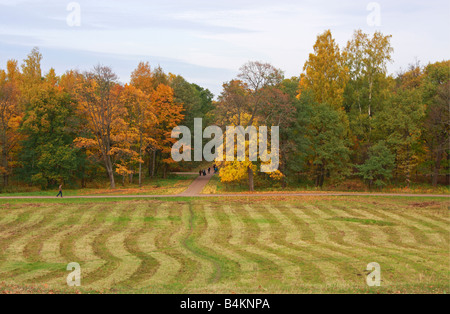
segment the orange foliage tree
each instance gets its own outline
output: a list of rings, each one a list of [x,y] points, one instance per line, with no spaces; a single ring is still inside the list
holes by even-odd
[[[87,124],[86,125],[93,137],[81,137],[76,139],[75,142],[78,147],[84,147],[98,150],[101,154],[110,180],[110,185],[113,190],[115,188],[113,155],[116,153],[117,144],[114,140],[114,137],[120,137],[119,133],[128,126],[125,120],[127,113],[125,108],[120,101],[120,95],[122,88],[117,82],[118,78],[109,67],[97,66],[92,72],[86,73],[78,83],[76,95],[77,97],[79,114],[86,118]]]
[[[8,185],[9,176],[11,172],[11,166],[12,154],[17,150],[20,137],[20,133],[18,132],[23,116],[23,111],[20,105],[19,99],[20,97],[19,84],[20,74],[16,60],[9,60],[7,63],[7,71],[0,70],[0,154],[1,161],[0,166],[0,172],[3,176],[3,182],[4,186]]]

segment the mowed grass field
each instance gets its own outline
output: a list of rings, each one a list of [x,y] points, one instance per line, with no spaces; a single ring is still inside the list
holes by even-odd
[[[22,201],[1,201],[0,208],[0,291],[7,292],[156,293],[449,293],[450,285],[450,220],[448,199],[438,199],[366,197],[279,197],[275,198],[237,198],[134,200],[113,201],[109,200],[55,200],[38,202]],[[82,286],[78,288],[67,288],[67,263],[79,262],[82,273]],[[366,283],[367,265],[373,262],[381,264],[382,287],[369,288]]]

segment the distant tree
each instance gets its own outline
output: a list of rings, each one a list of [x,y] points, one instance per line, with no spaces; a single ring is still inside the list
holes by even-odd
[[[75,114],[70,96],[64,92],[55,84],[57,79],[54,74],[54,71],[50,71],[45,80],[41,85],[40,89],[34,96],[29,104],[22,124],[21,131],[26,137],[22,144],[23,147],[20,156],[22,167],[20,171],[22,178],[33,184],[37,184],[44,188],[63,182],[68,182],[75,177],[78,167],[83,157],[72,143],[76,137],[73,118]]]
[[[308,90],[312,91],[315,98],[315,102],[319,104],[326,103],[338,110],[343,107],[343,96],[345,88],[349,79],[349,71],[345,63],[345,56],[341,53],[338,45],[333,38],[330,30],[328,30],[318,36],[314,48],[314,53],[309,54],[309,58],[306,62],[303,70],[306,72],[301,75],[299,90],[300,95]]]
[[[422,122],[425,116],[425,106],[422,100],[422,94],[420,89],[410,89],[401,86],[391,94],[389,98],[383,105],[384,109],[374,117],[374,125],[377,130],[376,138],[386,140],[387,145],[395,152],[396,160],[396,177],[399,179],[404,179],[409,186],[412,180],[412,175],[419,164],[422,146],[420,143],[422,132]]]
[[[315,182],[317,187],[323,187],[326,176],[332,177],[335,179],[343,175],[347,174],[349,167],[349,161],[350,149],[348,148],[347,127],[343,122],[341,115],[344,114],[341,110],[337,110],[326,104],[321,104],[314,107],[309,127],[309,134],[311,145],[311,153],[310,157],[312,169],[315,176]]]
[[[432,181],[433,186],[437,186],[439,176],[441,172],[443,160],[446,154],[449,161],[450,157],[450,146],[449,148],[450,135],[450,61],[444,61],[428,65],[425,69],[423,88],[423,96],[426,106],[426,117],[424,121],[424,128],[423,137],[425,145],[430,153],[433,166]],[[446,168],[447,180],[449,176],[449,168]]]
[[[346,63],[349,69],[350,77],[355,86],[354,90],[355,98],[354,96],[355,104],[360,112],[366,111],[368,117],[371,117],[373,113],[373,101],[377,80],[386,76],[387,70],[387,64],[392,61],[392,57],[393,49],[391,45],[391,40],[392,36],[386,36],[379,32],[375,32],[372,38],[367,34],[363,33],[360,29],[354,32],[353,38],[349,41],[345,50]]]
[[[129,144],[131,150],[133,145],[137,146],[135,147],[136,156],[130,152],[127,154],[131,157],[130,161],[136,161],[139,165],[139,186],[142,186],[142,166],[144,162],[143,157],[145,148],[151,144],[155,145],[154,139],[149,136],[150,130],[156,125],[157,121],[149,96],[139,89],[131,85],[126,85],[121,96],[121,100],[128,112],[128,120],[129,124],[125,136]]]
[[[184,117],[182,113],[184,109],[182,105],[175,103],[174,98],[174,91],[169,85],[160,84],[150,98],[152,110],[156,118],[157,122],[150,132],[150,136],[155,142],[155,148],[161,153],[163,169],[163,176],[166,177],[169,165],[175,163],[171,157],[171,152],[173,144],[177,141],[171,137],[172,130],[176,127],[179,126]]]
[[[1,70],[0,73],[0,154],[1,161],[0,166],[0,172],[3,176],[3,185],[7,187],[9,180],[9,176],[11,175],[12,171],[11,163],[14,162],[12,155],[19,150],[19,142],[21,139],[21,135],[18,131],[23,118],[23,107],[20,103],[20,73],[17,65],[17,61],[13,60],[9,60],[7,63],[7,72]]]
[[[393,170],[395,166],[395,156],[389,149],[384,141],[381,141],[369,149],[369,157],[363,165],[356,166],[359,171],[359,175],[367,182],[370,189],[374,185],[378,187],[383,187],[386,183],[385,181],[391,179]]]
[[[240,67],[240,72],[238,76],[239,80],[234,80],[228,83],[224,84],[224,89],[217,104],[215,116],[222,127],[229,126],[242,126],[244,129],[250,126],[258,127],[260,125],[265,125],[270,127],[272,125],[282,127],[284,122],[292,117],[285,113],[293,108],[289,101],[289,97],[279,89],[284,78],[282,71],[267,63],[257,62],[249,62]],[[246,161],[238,164],[234,162],[223,162],[221,173],[221,177],[232,180],[234,176],[237,182],[244,177],[248,178],[249,191],[254,191],[254,182],[255,170],[258,166],[257,162]],[[228,168],[233,175],[224,173],[228,171]],[[239,174],[234,172],[239,169]]]
[[[83,79],[79,81],[77,88],[77,98],[79,115],[86,117],[87,125],[92,137],[81,137],[76,140],[78,147],[88,147],[97,149],[101,153],[110,182],[110,187],[115,190],[114,165],[111,152],[114,145],[113,139],[116,134],[125,128],[127,123],[124,119],[127,115],[126,109],[120,101],[120,96],[121,88],[117,82],[118,78],[109,67],[99,66],[95,67],[93,71],[84,74]]]
[[[36,46],[24,61],[22,65],[21,85],[21,102],[26,105],[31,101],[33,97],[39,90],[40,85],[43,79],[42,77],[41,62],[43,57],[38,48]]]

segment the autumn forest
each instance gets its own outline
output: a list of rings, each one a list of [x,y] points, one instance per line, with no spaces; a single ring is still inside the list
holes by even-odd
[[[209,91],[177,74],[167,73],[160,67],[151,67],[149,62],[141,62],[132,73],[130,83],[122,84],[112,68],[99,64],[83,74],[73,69],[59,75],[51,68],[46,74],[41,70],[42,53],[35,47],[24,61],[8,60],[5,69],[0,69],[0,173],[2,178],[1,191],[9,191],[12,187],[33,186],[48,189],[61,185],[82,189],[94,181],[105,181],[114,190],[118,182],[125,185],[134,181],[142,185],[144,178],[165,177],[175,171],[191,170],[199,166],[193,162],[175,163],[171,158],[171,149],[176,140],[171,137],[172,130],[181,124],[193,129],[194,118],[203,118],[204,126],[280,126],[280,168],[275,174],[260,173],[261,162],[221,162],[219,177],[223,184],[243,184],[252,191],[264,186],[278,185],[283,187],[307,184],[320,188],[347,182],[359,182],[371,189],[381,189],[388,185],[409,186],[416,183],[436,186],[449,184],[450,151],[449,142],[450,60],[438,60],[434,63],[423,65],[417,62],[399,73],[389,74],[387,69],[394,51],[390,36],[377,32],[369,35],[357,30],[345,46],[339,47],[329,30],[319,35],[304,66],[299,59],[299,77],[285,77],[283,70],[264,62],[252,61],[242,65],[236,78],[224,83],[221,94],[216,97]]]

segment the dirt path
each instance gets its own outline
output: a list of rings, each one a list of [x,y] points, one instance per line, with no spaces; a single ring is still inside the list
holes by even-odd
[[[206,176],[200,176],[189,186],[187,190],[177,196],[187,197],[198,196],[199,196],[205,187],[209,182],[213,176],[213,174],[209,174]]]

